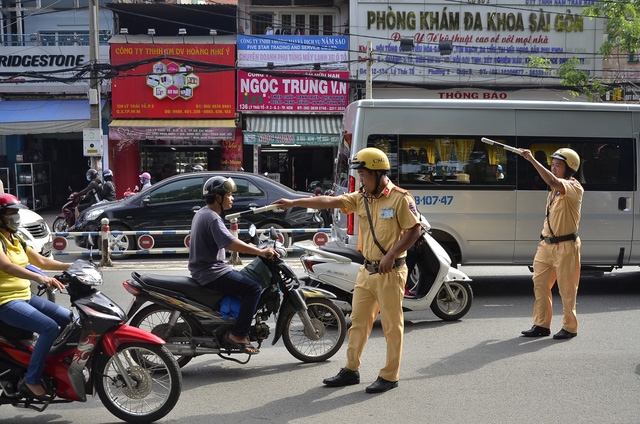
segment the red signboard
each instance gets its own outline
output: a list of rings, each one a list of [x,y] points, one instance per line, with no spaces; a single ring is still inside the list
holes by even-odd
[[[222,118],[235,118],[235,74],[234,70],[220,71],[220,67],[235,67],[235,45],[229,44],[112,44],[110,53],[112,65],[134,64],[133,68],[122,72],[119,77],[112,80],[112,117],[117,118],[139,119],[148,118],[188,118],[199,119]],[[136,62],[146,62],[136,66]]]
[[[238,71],[238,111],[284,111],[307,112],[331,112],[342,113],[347,105],[349,88],[346,81],[349,77],[349,71],[286,71],[286,76],[278,76]]]

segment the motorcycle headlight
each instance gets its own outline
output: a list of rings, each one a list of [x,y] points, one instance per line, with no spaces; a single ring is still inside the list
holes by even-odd
[[[92,209],[86,212],[85,216],[85,220],[88,221],[97,219],[104,211],[104,209],[100,208],[96,208],[98,209]]]

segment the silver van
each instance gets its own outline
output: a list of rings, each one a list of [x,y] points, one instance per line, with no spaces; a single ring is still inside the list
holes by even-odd
[[[482,142],[481,138],[486,137],[514,147],[530,149],[541,163],[550,164],[549,155],[561,147],[570,147],[581,156],[581,166],[576,176],[585,188],[579,234],[582,241],[582,265],[609,268],[640,264],[640,197],[638,193],[638,142],[640,130],[640,105],[526,101],[432,100],[367,99],[352,103],[344,110],[343,137],[336,162],[335,177],[336,194],[358,190],[357,174],[348,168],[349,160],[355,152],[366,147],[377,147],[385,151],[391,162],[390,178],[413,194],[419,210],[430,221],[433,236],[447,249],[459,265],[531,265],[543,224],[547,187],[531,164],[516,154]],[[336,210],[333,215],[342,239],[353,247],[357,247],[357,217]]]

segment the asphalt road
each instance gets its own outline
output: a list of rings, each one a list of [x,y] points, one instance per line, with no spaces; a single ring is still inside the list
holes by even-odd
[[[214,356],[199,356],[183,369],[183,393],[175,408],[161,423],[319,423],[338,422],[367,423],[403,422],[490,423],[632,423],[640,421],[640,367],[639,272],[632,270],[582,278],[578,300],[579,336],[569,341],[556,341],[549,337],[535,339],[519,338],[520,331],[531,326],[532,295],[529,271],[523,267],[462,267],[473,279],[474,303],[468,315],[458,322],[443,323],[429,311],[407,313],[402,373],[399,387],[382,395],[367,395],[363,389],[376,378],[378,369],[384,365],[385,345],[381,327],[376,324],[362,358],[361,384],[344,388],[324,388],[321,383],[323,378],[334,375],[344,363],[346,344],[332,360],[318,364],[302,364],[289,355],[281,341],[274,346],[267,343],[247,365],[234,364]],[[98,398],[90,398],[89,402],[52,406],[42,413],[5,406],[0,409],[0,423],[109,423],[118,422],[101,404]],[[161,269],[156,263],[150,272],[142,259],[104,269],[105,283],[103,291],[124,307],[130,297],[119,284],[136,266],[144,272],[184,274],[184,269]],[[556,298],[552,332],[561,328],[561,302]]]

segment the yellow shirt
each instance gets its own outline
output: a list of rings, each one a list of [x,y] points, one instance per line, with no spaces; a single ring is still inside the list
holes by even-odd
[[[13,276],[0,270],[0,305],[1,305],[13,300],[29,300],[31,296],[31,284],[29,280]],[[0,236],[6,247],[6,254],[10,261],[15,264],[24,267],[30,262],[21,242],[16,237],[12,237],[13,242],[9,241],[1,232]]]
[[[547,202],[549,217],[544,219],[542,235],[545,237],[553,237],[549,228],[549,223],[554,236],[562,236],[572,234],[578,232],[583,194],[584,190],[578,181],[573,178],[569,179],[560,179],[565,189],[565,194],[563,195],[553,189],[548,195]]]
[[[383,248],[388,251],[397,243],[405,232],[420,222],[413,196],[405,190],[396,187],[393,183],[389,182],[378,198],[368,196],[370,213],[376,238]],[[359,192],[340,195],[346,213],[355,212],[359,218],[359,233],[363,240],[362,252],[365,258],[371,261],[380,261],[384,255],[374,241],[372,236],[365,206],[365,197]],[[404,251],[399,257],[407,256]]]

